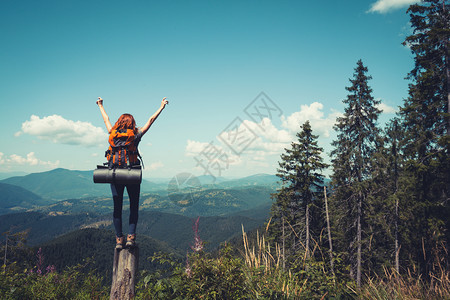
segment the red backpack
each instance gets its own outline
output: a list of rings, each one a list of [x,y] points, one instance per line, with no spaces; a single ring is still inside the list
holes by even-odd
[[[114,167],[118,167],[122,168],[129,167],[129,168],[134,165],[140,165],[140,161],[142,159],[138,151],[137,146],[139,140],[136,140],[136,135],[132,129],[121,129],[117,130],[115,129],[111,131],[109,138],[109,147],[105,154],[110,168]]]

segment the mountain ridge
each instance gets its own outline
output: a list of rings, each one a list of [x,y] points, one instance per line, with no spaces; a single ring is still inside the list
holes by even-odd
[[[40,212],[23,212],[5,215],[0,218],[0,232],[13,231],[11,232],[28,231],[28,243],[32,246],[42,244],[74,231],[81,229],[91,228],[113,230],[111,214],[100,214],[86,213],[62,215],[51,215]],[[197,218],[155,211],[140,211],[137,229],[137,235],[145,235],[166,243],[171,247],[185,253],[190,247],[193,237],[192,225]],[[267,216],[250,217],[235,215],[228,216],[214,216],[200,217],[199,235],[207,243],[207,247],[214,249],[218,247],[221,243],[234,237],[241,232],[241,224],[250,229],[263,225]],[[124,233],[127,231],[128,211],[124,211],[123,216]],[[110,239],[114,241],[114,234],[111,234]]]
[[[76,170],[72,170],[61,168],[57,168],[49,171],[32,173],[22,176],[15,176],[0,180],[0,183],[4,183],[18,186],[36,194],[43,198],[53,201],[62,200],[72,198],[79,198],[95,196],[103,196],[110,195],[110,189],[109,184],[95,184],[93,181],[93,170],[84,171]],[[153,191],[167,188],[167,184],[156,184],[144,179],[141,185],[141,191]]]
[[[5,183],[0,183],[0,214],[10,213],[16,211],[21,211],[31,209],[37,206],[47,205],[49,201],[46,201],[41,197],[30,191],[19,186],[9,184]]]
[[[110,194],[109,184],[93,184],[93,170],[82,171],[80,170],[72,170],[61,168],[57,168],[49,171],[31,173],[23,176],[14,176],[0,180],[0,183],[4,183],[19,186],[36,194],[43,198],[54,201],[72,198],[79,198],[97,196],[104,196]],[[220,177],[215,180],[207,176],[202,175],[197,177],[203,185],[202,188],[227,188],[240,186],[261,185],[274,185],[278,179],[275,175],[260,173],[236,179],[227,179]],[[160,180],[156,183],[144,178],[141,185],[141,192],[157,192],[166,191],[170,180],[166,182]]]

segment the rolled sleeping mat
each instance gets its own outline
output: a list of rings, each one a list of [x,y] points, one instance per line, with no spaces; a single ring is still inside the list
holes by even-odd
[[[141,166],[133,166],[130,168],[114,168],[110,169],[109,167],[100,165],[94,170],[93,179],[94,183],[102,183],[125,184],[140,184],[142,181],[142,171]]]

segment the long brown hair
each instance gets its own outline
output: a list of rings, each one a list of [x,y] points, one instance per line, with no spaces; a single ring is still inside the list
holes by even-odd
[[[136,124],[134,118],[131,114],[126,113],[121,115],[115,124],[112,128],[112,130],[128,129],[132,129],[135,134],[138,132],[138,127],[137,129]]]

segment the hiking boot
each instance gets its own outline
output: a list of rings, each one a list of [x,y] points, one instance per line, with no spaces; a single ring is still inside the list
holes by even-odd
[[[115,248],[119,250],[121,250],[123,247],[125,239],[124,236],[118,237],[116,235],[116,246]]]
[[[126,246],[132,248],[130,247],[134,247],[136,244],[135,239],[136,241],[136,235],[134,234],[128,234],[127,239]]]

